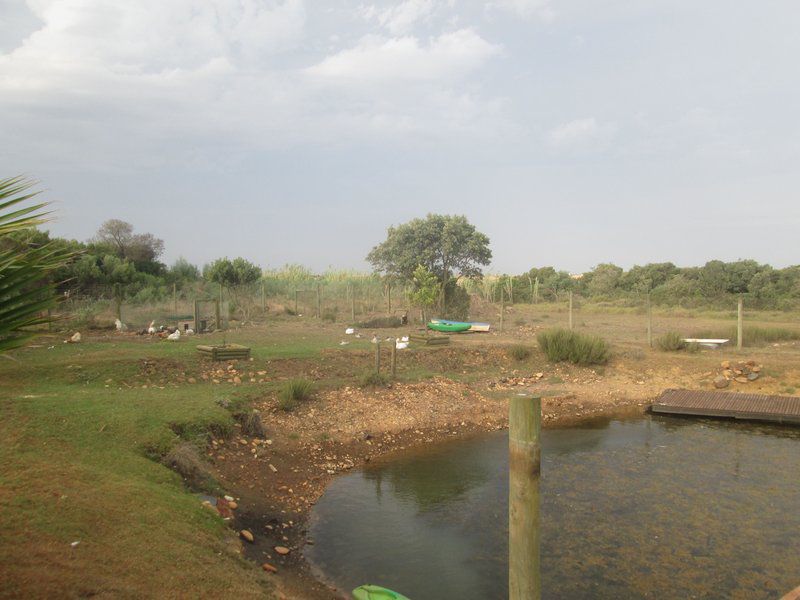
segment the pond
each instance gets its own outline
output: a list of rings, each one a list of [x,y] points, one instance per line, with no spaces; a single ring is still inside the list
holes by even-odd
[[[542,584],[544,598],[775,598],[800,585],[800,430],[775,426],[648,416],[602,422],[576,428],[544,430],[541,490],[542,540]],[[417,600],[453,598],[481,600],[507,598],[507,533],[508,472],[506,431],[421,448],[334,480],[312,513],[310,534],[315,544],[307,549],[307,557],[324,578],[343,591],[365,583],[381,584]]]

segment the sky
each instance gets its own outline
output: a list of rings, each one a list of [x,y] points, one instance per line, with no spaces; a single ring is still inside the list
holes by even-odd
[[[800,199],[800,5],[794,0],[735,2],[724,0],[407,0],[398,2],[281,0],[0,0],[0,178],[22,173],[34,178],[58,212],[52,233],[85,241],[109,218],[122,219],[165,240],[167,264],[182,256],[200,265],[220,256],[243,256],[268,269],[295,262],[316,269],[366,269],[365,255],[385,238],[387,228],[430,213],[462,214],[491,239],[493,273],[521,272],[544,264],[579,273],[605,261],[625,266],[668,260],[685,267],[716,259],[753,258],[779,267],[799,263]]]

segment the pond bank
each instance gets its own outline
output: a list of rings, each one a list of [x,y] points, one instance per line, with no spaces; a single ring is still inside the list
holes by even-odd
[[[259,405],[271,438],[268,444],[238,436],[229,441],[217,440],[208,457],[239,502],[233,527],[254,533],[254,543],[244,543],[244,555],[260,565],[265,563],[278,569],[273,576],[281,598],[306,598],[310,600],[342,597],[317,579],[303,556],[303,548],[314,543],[307,535],[308,518],[312,508],[336,475],[364,465],[377,458],[439,442],[507,428],[507,396],[523,391],[536,392],[521,386],[488,397],[463,384],[442,377],[419,383],[397,384],[385,389],[371,390],[348,388],[326,392],[315,401],[291,413],[273,410],[267,405]],[[649,398],[579,397],[573,394],[543,398],[543,424],[545,428],[567,426],[605,417],[642,413]],[[289,555],[280,555],[273,550],[277,545],[289,548]]]

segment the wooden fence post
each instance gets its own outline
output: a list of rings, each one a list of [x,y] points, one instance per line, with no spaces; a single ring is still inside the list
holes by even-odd
[[[391,376],[393,380],[396,376],[397,354],[396,341],[391,342]]]
[[[573,324],[573,292],[569,290],[569,329],[572,330],[574,325]]]
[[[194,308],[193,312],[194,316],[194,328],[196,333],[200,333],[202,332],[200,324],[200,319],[199,302],[196,300],[194,300]]]
[[[504,323],[505,301],[504,294],[502,286],[500,288],[500,297],[501,301],[500,314],[500,323],[499,328],[500,332],[504,332]]]
[[[649,348],[652,348],[653,344],[652,339],[652,310],[651,303],[650,292],[648,292],[646,298],[647,327],[647,343]]]
[[[294,290],[294,312],[296,316],[298,313],[298,290]]]
[[[217,300],[215,303],[215,321],[216,329],[219,330],[223,329],[221,321],[221,301]],[[221,297],[221,292],[220,295]]]
[[[392,311],[391,290],[391,284],[390,282],[387,286],[387,292],[388,312],[390,316]]]
[[[509,414],[509,600],[539,600],[541,596],[540,561],[540,510],[539,487],[541,452],[540,448],[541,398],[519,395],[510,399]]]
[[[317,291],[317,319],[321,319],[322,316],[321,311],[321,288],[320,284],[317,284],[316,293]]]
[[[177,318],[178,313],[177,302],[177,293],[176,284],[177,283],[173,282],[173,295],[174,313]]]
[[[266,311],[266,305],[265,284],[262,278],[261,285],[261,297],[262,311]]]
[[[743,347],[743,299],[741,295],[738,300],[737,313],[737,350],[741,351]]]
[[[356,320],[355,315],[356,315],[355,306],[355,288],[351,288],[351,320],[353,325],[355,325]]]
[[[375,369],[377,374],[379,374],[380,373],[381,361],[380,344],[380,340],[377,340],[376,344],[375,363]]]

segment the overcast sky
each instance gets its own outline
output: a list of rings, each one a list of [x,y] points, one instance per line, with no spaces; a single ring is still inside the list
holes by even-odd
[[[0,0],[0,177],[26,173],[38,179],[59,210],[53,233],[88,239],[105,219],[120,218],[165,240],[167,263],[181,255],[200,264],[221,255],[244,256],[268,268],[298,262],[314,268],[365,268],[364,256],[385,237],[386,227],[432,212],[463,214],[491,239],[494,273],[517,272],[548,264],[578,273],[607,260],[625,266],[669,259],[680,265],[701,264],[710,259],[752,258],[779,266],[799,263],[800,201],[800,6],[796,0],[733,2],[729,0],[409,0],[402,2],[270,0]]]

